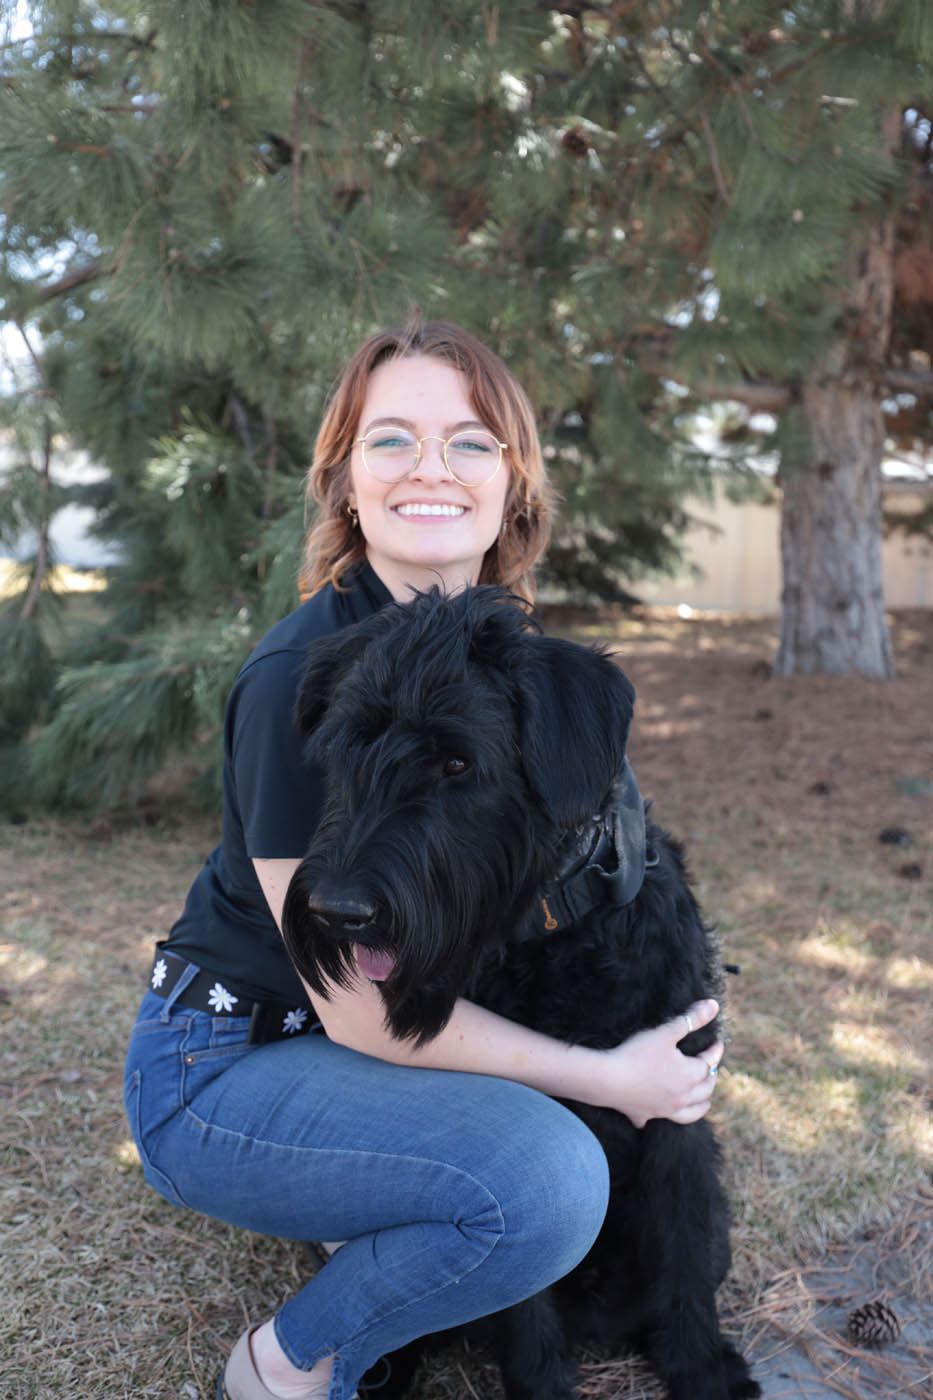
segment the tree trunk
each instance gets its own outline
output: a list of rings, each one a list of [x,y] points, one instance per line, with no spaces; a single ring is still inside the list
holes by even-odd
[[[820,361],[802,388],[800,411],[804,423],[799,446],[781,466],[783,497],[781,544],[783,579],[780,645],[774,669],[780,674],[859,674],[886,679],[896,674],[884,611],[881,562],[881,465],[885,435],[876,370],[883,364],[888,345],[893,294],[893,229],[888,222],[870,231],[853,250],[840,322],[847,333]]]
[[[804,458],[782,469],[783,501],[781,536],[783,581],[780,643],[775,669],[780,674],[861,674],[885,679],[894,676],[894,663],[884,612],[881,569],[881,457],[883,434],[881,412],[872,387],[835,380],[822,385],[808,384],[802,398],[810,449]]]

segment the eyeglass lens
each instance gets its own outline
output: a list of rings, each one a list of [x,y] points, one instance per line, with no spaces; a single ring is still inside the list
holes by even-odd
[[[445,443],[446,461],[451,474],[460,483],[466,485],[480,485],[491,479],[499,466],[501,450],[497,439],[490,434],[480,431],[459,432]],[[364,463],[374,477],[387,482],[399,481],[412,470],[418,457],[419,450],[418,439],[403,429],[375,429],[362,442]]]

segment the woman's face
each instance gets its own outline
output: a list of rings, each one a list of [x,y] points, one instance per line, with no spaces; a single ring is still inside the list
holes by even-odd
[[[452,478],[445,465],[442,441],[465,428],[492,430],[478,419],[462,372],[427,355],[383,362],[370,376],[356,436],[361,439],[375,427],[402,428],[423,441],[419,463],[402,480],[390,485],[373,477],[365,467],[359,443],[352,447],[349,504],[357,510],[370,564],[397,600],[408,598],[410,588],[424,588],[440,582],[449,593],[477,582],[485,553],[498,538],[510,479],[507,451],[495,476],[481,486],[465,486]]]

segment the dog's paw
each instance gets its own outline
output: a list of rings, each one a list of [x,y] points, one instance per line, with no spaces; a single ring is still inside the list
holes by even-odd
[[[745,1358],[727,1341],[722,1349],[722,1361],[726,1379],[729,1400],[757,1400],[761,1395],[761,1388],[751,1375]]]
[[[728,1342],[718,1357],[700,1366],[665,1377],[668,1388],[668,1400],[757,1400],[761,1395],[761,1388],[751,1375],[744,1359]]]

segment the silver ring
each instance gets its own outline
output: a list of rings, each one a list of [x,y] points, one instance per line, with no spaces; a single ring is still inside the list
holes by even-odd
[[[687,1034],[691,1033],[693,1029],[692,1022],[691,1018],[688,1013],[682,1013],[684,1018],[687,1029]]]
[[[707,1077],[713,1078],[717,1076],[719,1067],[718,1064],[707,1064]]]

